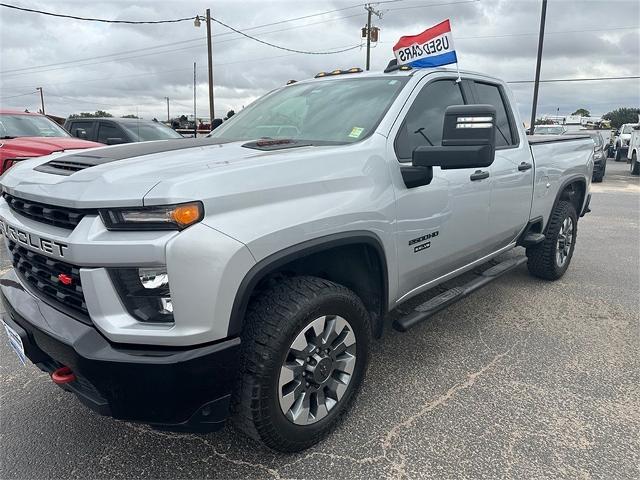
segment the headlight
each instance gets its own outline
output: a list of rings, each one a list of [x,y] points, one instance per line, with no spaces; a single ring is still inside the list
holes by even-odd
[[[128,312],[139,321],[149,323],[168,323],[173,322],[173,306],[170,293],[168,276],[166,268],[119,268],[109,269],[112,280]]]
[[[117,208],[100,210],[101,217],[105,225],[108,230],[180,230],[189,226],[202,220],[204,213],[204,208],[200,201],[176,205],[143,207],[137,208]]]

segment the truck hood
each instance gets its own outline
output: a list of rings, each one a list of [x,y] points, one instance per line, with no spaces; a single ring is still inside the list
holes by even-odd
[[[20,137],[18,138],[0,140],[0,155],[4,158],[37,157],[48,155],[55,152],[76,149],[83,149],[103,146],[102,144],[83,140],[72,137]]]
[[[275,162],[280,159],[293,157],[309,150],[341,148],[306,146],[267,151],[245,147],[246,142],[233,142],[210,138],[169,140],[112,146],[69,154],[55,155],[24,161],[9,170],[1,179],[3,190],[15,196],[45,203],[53,203],[74,208],[89,208],[145,205],[144,196],[156,186],[163,186],[163,191],[171,191],[172,185],[184,185],[191,181],[213,175],[217,172],[244,169]],[[185,199],[189,201],[188,189],[182,189],[179,199],[163,199],[170,203]]]

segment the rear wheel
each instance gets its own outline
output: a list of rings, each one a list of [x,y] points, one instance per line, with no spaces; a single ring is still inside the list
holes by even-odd
[[[245,328],[242,338],[243,346],[242,377],[234,399],[234,419],[237,426],[248,435],[275,450],[293,452],[307,448],[320,441],[335,427],[354,399],[365,373],[371,336],[368,314],[360,299],[349,289],[329,281],[314,277],[293,277],[285,280],[265,291],[250,304],[245,322]]]
[[[577,215],[574,205],[567,201],[559,201],[552,214],[545,235],[545,240],[540,244],[527,248],[526,252],[528,259],[527,265],[530,273],[537,277],[549,280],[559,279],[566,271],[570,263],[575,246],[577,231]]]
[[[633,175],[640,175],[640,164],[638,161],[637,154],[638,153],[634,152],[633,153],[630,165],[630,173]]]
[[[622,155],[620,147],[620,145],[616,145],[615,154],[615,161],[618,162],[622,160]]]

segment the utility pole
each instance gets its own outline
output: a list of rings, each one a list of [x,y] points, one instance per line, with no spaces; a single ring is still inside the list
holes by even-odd
[[[196,105],[196,62],[194,62],[193,79],[193,104],[194,126],[194,138],[198,137],[197,136],[197,121],[196,114],[197,116]]]
[[[211,20],[210,9],[207,9],[206,12],[207,36],[208,58],[208,72],[209,94],[209,102],[210,120],[210,124],[212,124],[214,117],[214,97],[213,76],[212,53],[212,43]]]
[[[37,87],[36,90],[39,90],[40,94],[41,102],[41,110],[43,115],[45,115],[45,108],[43,94],[43,88],[41,87]]]
[[[540,25],[538,48],[534,88],[532,110],[531,117],[530,132],[533,133],[535,126],[536,111],[537,107],[539,84],[540,73],[542,56],[545,25],[546,18],[547,0],[542,0],[542,5]]]
[[[170,122],[170,118],[169,103],[169,97],[165,97],[166,101],[167,111],[167,122]]]
[[[370,53],[371,47],[372,29],[371,25],[372,15],[376,15],[378,18],[382,18],[382,12],[376,10],[370,5],[372,4],[368,4],[364,7],[367,12],[367,25],[364,30],[366,29],[366,37],[367,41],[366,50],[366,70],[369,71],[370,69]],[[372,28],[377,30],[377,26]],[[377,40],[377,31],[376,32],[376,42]]]

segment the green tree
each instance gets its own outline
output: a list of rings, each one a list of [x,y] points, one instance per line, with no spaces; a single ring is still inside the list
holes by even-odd
[[[603,115],[602,118],[611,122],[611,128],[618,129],[622,125],[628,123],[637,123],[639,120],[640,108],[631,108],[623,107],[614,110]]]
[[[584,108],[579,108],[570,115],[575,116],[577,115],[583,117],[587,117],[591,116],[589,110],[588,110]]]
[[[535,122],[536,125],[553,125],[554,123],[554,121],[550,119],[545,119],[537,118]]]
[[[131,114],[127,114],[129,115],[124,115],[120,117],[123,118],[137,119],[139,118],[138,116]]]
[[[78,114],[72,114],[67,118],[78,118],[85,117],[89,118],[102,117],[113,117],[113,115],[105,111],[99,110],[98,110],[93,113],[87,112],[82,112]]]

